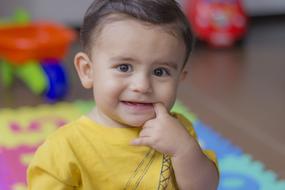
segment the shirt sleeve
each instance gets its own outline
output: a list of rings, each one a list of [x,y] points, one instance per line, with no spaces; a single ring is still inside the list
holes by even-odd
[[[72,190],[76,189],[72,186],[65,184],[54,176],[46,171],[39,167],[30,167],[28,173],[28,189],[31,190],[40,190],[38,189],[47,190],[51,189],[56,190]]]
[[[64,142],[60,141],[61,142],[55,142],[48,140],[43,144],[39,147],[34,156],[28,168],[27,173],[27,181],[29,190],[40,190],[38,189],[45,190],[67,190],[76,189],[79,183],[79,178],[78,171],[75,165],[70,158],[69,151]]]
[[[193,127],[191,122],[181,114],[177,113],[172,113],[173,116],[178,119],[180,123],[184,126],[192,137],[198,142],[197,135]],[[210,150],[203,150],[203,153],[207,156],[209,160],[213,161],[218,170],[219,170],[218,165],[218,163],[216,155],[214,151]]]

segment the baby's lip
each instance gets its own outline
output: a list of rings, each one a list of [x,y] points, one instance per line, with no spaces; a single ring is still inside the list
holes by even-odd
[[[151,106],[154,104],[150,102],[138,101],[120,101],[123,103],[127,104],[131,104],[135,105],[136,104],[147,105]]]

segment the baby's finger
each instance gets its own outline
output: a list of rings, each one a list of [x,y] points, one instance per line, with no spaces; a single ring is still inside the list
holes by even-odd
[[[131,143],[132,145],[139,146],[150,146],[150,138],[148,137],[141,137],[134,139]]]
[[[168,112],[166,108],[163,104],[159,102],[160,103],[156,103],[154,104],[154,108],[156,115],[156,117],[158,117],[162,114],[168,114]]]
[[[144,128],[140,131],[139,136],[140,137],[150,137],[151,135],[151,128]]]

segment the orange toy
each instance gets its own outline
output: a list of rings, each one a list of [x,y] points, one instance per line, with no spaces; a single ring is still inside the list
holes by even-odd
[[[71,42],[76,38],[74,32],[60,25],[55,24],[46,22],[46,23],[40,22],[42,23],[30,23],[23,25],[11,25],[0,28],[0,58],[8,60],[14,64],[24,64],[28,60],[40,60],[50,58],[62,59]]]

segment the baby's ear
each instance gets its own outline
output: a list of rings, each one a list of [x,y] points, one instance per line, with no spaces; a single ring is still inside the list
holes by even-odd
[[[80,79],[82,84],[84,88],[92,88],[93,84],[93,78],[92,67],[91,62],[87,54],[82,52],[78,52],[80,53],[77,53],[74,59],[74,63],[75,67]]]

